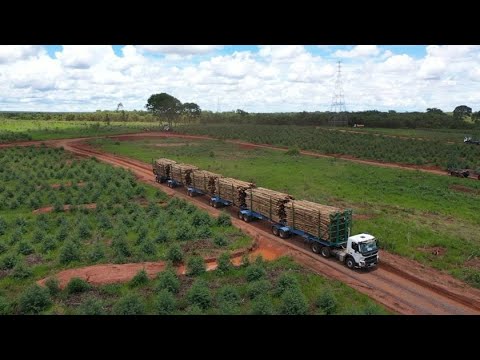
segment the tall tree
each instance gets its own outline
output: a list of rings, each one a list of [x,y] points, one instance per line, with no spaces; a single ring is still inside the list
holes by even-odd
[[[472,108],[469,107],[465,105],[460,105],[455,108],[453,112],[454,117],[461,119],[462,119],[466,116],[470,116],[472,113]]]
[[[145,107],[153,114],[158,117],[160,123],[164,117],[167,119],[169,126],[172,126],[172,124],[179,116],[183,110],[182,103],[176,98],[166,93],[162,93],[158,94],[154,94],[150,96]]]
[[[199,106],[195,103],[184,103],[183,106],[183,114],[187,117],[185,118],[192,119],[198,117],[201,115],[201,110]]]
[[[441,109],[435,108],[427,108],[426,111],[428,113],[432,113],[443,114],[443,111]]]

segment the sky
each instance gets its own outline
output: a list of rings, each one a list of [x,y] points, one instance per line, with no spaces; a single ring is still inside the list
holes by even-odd
[[[204,110],[225,111],[240,109],[250,112],[330,111],[334,93],[338,66],[340,60],[346,111],[376,110],[421,111],[434,107],[449,112],[459,105],[468,105],[475,111],[480,110],[480,46],[466,45],[353,45],[349,46],[317,45],[65,45],[0,45],[0,111],[81,111],[114,110],[120,102],[126,110],[144,110],[148,97],[153,94],[165,92],[174,96],[182,102],[195,102]]]

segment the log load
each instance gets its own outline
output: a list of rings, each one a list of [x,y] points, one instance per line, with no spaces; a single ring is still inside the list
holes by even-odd
[[[193,170],[197,170],[199,168],[193,165],[176,163],[171,165],[171,178],[176,181],[181,183],[189,187],[192,183],[192,179],[191,175]]]
[[[211,172],[203,170],[193,170],[191,175],[192,181],[192,186],[210,195],[214,195],[216,190],[216,180],[222,177],[221,175]]]
[[[169,178],[170,177],[171,169],[171,165],[176,164],[176,161],[164,158],[161,158],[156,160],[155,159],[153,171],[156,175],[165,177]]]
[[[294,200],[285,204],[287,225],[296,229],[301,230],[325,240],[334,242],[345,241],[348,236],[348,230],[351,225],[351,211],[345,211],[338,208],[303,200]]]
[[[216,185],[215,194],[223,199],[230,201],[236,206],[241,207],[246,205],[245,201],[246,197],[246,190],[256,186],[255,184],[231,178],[217,178]]]
[[[279,222],[285,220],[286,218],[285,204],[294,198],[287,194],[260,187],[259,188],[249,189],[246,193],[246,205],[249,209],[268,217],[274,221]]]

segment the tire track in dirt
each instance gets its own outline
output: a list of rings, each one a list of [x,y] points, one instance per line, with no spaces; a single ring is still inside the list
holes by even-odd
[[[271,235],[268,225],[260,222],[252,223],[246,223],[236,218],[234,208],[226,209],[232,216],[232,224],[253,237],[258,241],[260,249],[277,254],[288,255],[316,273],[339,280],[361,292],[368,295],[391,310],[403,314],[480,314],[480,291],[472,288],[462,283],[462,287],[458,289],[449,289],[424,285],[434,283],[436,279],[415,280],[416,276],[382,266],[370,271],[363,272],[350,270],[336,260],[322,258],[310,252],[304,244],[294,239],[284,240]],[[220,211],[209,206],[206,197],[189,197],[183,188],[171,189],[154,181],[152,170],[149,164],[127,158],[97,151],[75,140],[66,140],[55,144],[62,146],[67,150],[83,156],[94,156],[99,160],[117,166],[132,170],[138,179],[161,189],[170,196],[176,196],[191,202],[214,216],[218,216]],[[449,275],[429,269],[430,272],[435,272],[436,278],[450,279]],[[398,264],[402,265],[401,258],[388,253],[388,257],[396,257]],[[459,281],[455,280],[445,282],[453,284]]]

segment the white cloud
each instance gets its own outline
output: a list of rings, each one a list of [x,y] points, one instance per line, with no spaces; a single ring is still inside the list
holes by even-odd
[[[334,54],[334,56],[348,58],[362,57],[375,56],[379,54],[381,50],[376,46],[378,45],[358,45],[353,48],[354,49],[348,50],[337,50]]]
[[[37,45],[0,45],[0,64],[5,63],[16,61],[43,54],[45,53],[45,49],[41,46]]]
[[[178,55],[182,56],[191,55],[206,54],[223,48],[223,45],[138,45],[135,47],[142,51],[146,52],[159,53],[173,55]]]
[[[218,98],[220,110],[244,109],[248,111],[324,111],[329,109],[333,91],[336,71],[336,53],[328,57],[315,55],[302,46],[259,46],[257,51],[238,48],[218,54],[203,55],[200,62],[177,54],[181,60],[174,61],[171,54],[164,57],[150,56],[144,49],[130,45],[122,47],[117,56],[111,46],[65,46],[51,58],[43,47],[0,48],[0,59],[10,59],[0,63],[0,110],[74,111],[104,109],[113,109],[121,101],[127,109],[142,109],[151,93],[168,92],[183,101],[196,102],[204,109],[216,110]],[[424,110],[428,107],[437,107],[447,111],[464,102],[476,110],[480,107],[480,71],[477,66],[480,60],[480,48],[476,46],[427,46],[424,57],[414,57],[410,54],[359,46],[340,50],[355,56],[342,65],[346,105],[348,110],[376,109],[383,110]]]

